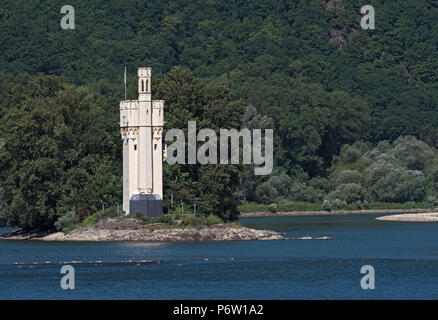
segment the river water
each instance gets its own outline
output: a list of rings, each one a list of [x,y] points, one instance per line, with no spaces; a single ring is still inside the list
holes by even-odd
[[[342,216],[326,216],[251,218],[242,219],[241,223],[250,227],[270,229],[286,233],[288,237],[314,236],[330,236],[336,240],[254,241],[187,243],[109,243],[73,242],[63,243],[32,241],[0,241],[0,299],[438,299],[438,223],[423,223],[376,221],[374,215],[347,215]],[[59,272],[64,264],[73,265],[75,273],[75,290],[63,290],[59,283],[64,275]],[[375,272],[375,290],[365,290],[361,288],[361,268],[365,265],[371,265]]]

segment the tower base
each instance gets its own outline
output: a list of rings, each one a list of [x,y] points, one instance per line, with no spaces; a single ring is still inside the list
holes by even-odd
[[[163,215],[163,201],[158,194],[134,194],[130,200],[130,215],[136,215],[137,213],[142,215],[146,217],[157,217]]]

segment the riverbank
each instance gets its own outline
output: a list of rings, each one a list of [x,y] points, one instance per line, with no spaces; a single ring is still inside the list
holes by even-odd
[[[434,212],[436,213],[430,213],[402,214],[385,216],[376,218],[377,220],[388,221],[396,221],[417,222],[438,222],[438,213]]]
[[[135,241],[158,242],[184,242],[207,241],[231,241],[254,240],[285,240],[284,236],[280,233],[269,230],[258,230],[245,227],[222,224],[213,225],[209,227],[195,228],[181,228],[169,227],[162,223],[156,223],[145,225],[141,223],[141,220],[133,218],[125,218],[121,219],[113,218],[106,218],[93,225],[76,229],[68,233],[61,232],[45,233],[16,231],[2,235],[0,235],[0,239],[13,240],[66,241]]]
[[[426,213],[432,209],[383,209],[381,210],[348,210],[318,211],[299,211],[277,212],[255,212],[241,213],[240,216],[241,218],[252,217],[250,218],[261,217],[273,217],[296,216],[306,216],[323,215],[327,216],[334,215],[360,214],[383,214],[387,215],[397,213],[401,214],[418,213]]]

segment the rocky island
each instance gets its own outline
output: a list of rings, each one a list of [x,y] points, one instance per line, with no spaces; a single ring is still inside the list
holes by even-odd
[[[60,232],[44,233],[16,231],[8,234],[0,235],[0,239],[19,240],[63,241],[134,241],[157,242],[174,242],[215,241],[263,240],[285,240],[284,236],[278,232],[267,230],[258,230],[235,225],[223,224],[216,224],[209,227],[205,226],[200,228],[191,227],[187,228],[168,227],[165,223],[142,224],[140,219],[133,218],[105,218],[92,225],[76,229],[68,233]]]

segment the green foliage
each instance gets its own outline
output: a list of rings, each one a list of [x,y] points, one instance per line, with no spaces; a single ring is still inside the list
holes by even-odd
[[[359,200],[363,203],[366,199],[376,202],[406,202],[410,201],[419,202],[424,201],[427,194],[434,194],[436,190],[436,184],[435,180],[438,151],[417,138],[408,136],[398,138],[392,143],[385,141],[380,142],[376,147],[372,148],[363,143],[356,143],[351,146],[342,146],[340,156],[336,158],[330,170],[330,179],[333,190],[329,195],[330,199],[338,198],[344,200],[348,203],[354,203]],[[348,150],[355,150],[357,155],[353,160],[347,157]]]
[[[268,205],[252,202],[247,202],[239,204],[237,208],[239,212],[244,213],[249,213],[262,212],[267,212],[268,210]]]
[[[420,201],[424,199],[426,191],[425,177],[421,171],[408,170],[400,167],[395,167],[392,163],[381,160],[372,164],[367,170],[366,175],[372,196],[376,201],[392,202]]]
[[[338,176],[336,178],[336,182],[335,182],[337,186],[344,184],[361,184],[363,179],[363,177],[361,173],[356,170],[345,170],[341,172],[340,172]]]
[[[428,205],[429,203],[430,208],[436,208],[437,204],[437,200],[436,196],[428,196],[427,199]]]
[[[9,224],[28,229],[51,229],[58,217],[58,213],[67,211],[70,207],[81,207],[83,203],[92,210],[97,208],[101,199],[115,201],[120,194],[121,180],[113,174],[118,166],[111,163],[111,159],[100,146],[98,126],[93,122],[100,111],[93,103],[93,96],[87,89],[73,87],[60,78],[49,76],[28,77],[23,76],[16,79],[16,81],[0,100],[4,111],[0,127],[5,144],[0,154],[0,162],[3,169],[0,174],[4,180],[10,205]],[[105,198],[100,195],[105,194]]]
[[[187,215],[182,218],[181,226],[186,227],[188,227],[201,228],[205,226],[209,227],[215,224],[217,224],[224,223],[222,219],[215,215],[202,216],[204,215],[198,216]]]
[[[92,225],[98,223],[101,219],[106,218],[113,218],[118,217],[117,207],[108,207],[110,208],[106,208],[104,212],[101,210],[96,211],[96,212],[81,222],[76,224],[67,230],[67,232],[80,227],[84,227]]]
[[[332,192],[328,195],[329,200],[330,199],[340,199],[338,200],[344,201],[348,204],[354,203],[358,201],[363,201],[365,197],[365,192],[366,192],[363,187],[359,184],[355,183],[344,183],[346,184],[341,184]]]
[[[329,211],[329,213],[332,209],[332,203],[328,200],[326,199],[323,201],[322,208],[324,211]]]
[[[278,209],[277,204],[273,203],[268,206],[268,211],[272,213],[277,213],[278,211]]]
[[[172,225],[176,222],[174,221],[180,219],[179,215],[171,214],[164,214],[164,215],[157,217],[145,217],[141,215],[138,216],[138,218],[140,218],[142,220],[143,224],[164,223],[165,224]]]
[[[62,231],[67,232],[73,229],[79,222],[79,217],[76,213],[75,210],[71,210],[66,213],[58,218],[58,219],[54,224],[57,229],[58,230]]]
[[[355,203],[360,185],[367,201],[423,201],[425,196],[438,193],[438,163],[435,149],[438,145],[438,64],[436,45],[438,37],[437,6],[431,1],[393,1],[373,0],[371,4],[378,8],[378,28],[372,32],[359,29],[361,2],[343,0],[341,8],[331,8],[329,3],[319,0],[275,1],[162,1],[139,2],[134,0],[95,2],[77,0],[73,6],[81,13],[74,32],[60,31],[59,18],[53,14],[62,4],[7,1],[0,3],[0,45],[3,50],[0,60],[0,136],[7,143],[0,154],[0,224],[17,225],[26,228],[51,228],[61,213],[73,207],[95,212],[102,201],[113,204],[121,199],[121,166],[118,101],[123,97],[123,66],[128,67],[128,100],[136,97],[136,68],[146,64],[154,69],[154,97],[166,100],[166,128],[187,128],[187,120],[196,120],[200,128],[274,128],[274,162],[276,166],[273,177],[254,177],[251,166],[200,166],[164,165],[165,210],[170,212],[170,193],[192,206],[195,200],[201,200],[198,209],[201,214],[217,214],[226,220],[236,219],[236,201],[257,201],[267,204],[284,201],[311,201],[318,204],[331,192],[357,191],[350,200]],[[331,38],[333,31],[344,39],[342,46]]]
[[[167,129],[182,129],[185,133],[187,140],[187,121],[197,121],[197,130],[208,128],[215,130],[218,135],[221,128],[234,128],[238,130],[242,127],[241,121],[244,111],[242,101],[234,100],[228,88],[224,84],[204,82],[197,78],[187,69],[176,67],[169,72],[164,78],[156,81],[153,88],[155,97],[166,100],[166,115],[165,134]],[[163,171],[164,189],[166,194],[165,205],[165,210],[168,211],[170,206],[170,194],[173,194],[176,201],[182,200],[186,203],[193,204],[196,199],[200,199],[196,210],[201,214],[216,214],[224,220],[231,220],[236,219],[238,213],[232,196],[238,185],[242,170],[241,166],[237,165],[222,166],[210,164],[206,165],[192,164],[183,165],[179,164],[170,165],[165,162]]]
[[[359,203],[354,203],[348,204],[342,201],[340,203],[340,209],[345,210],[351,210],[364,209],[375,210],[412,209],[421,209],[428,208],[429,204],[426,202],[415,202],[395,203],[371,202],[365,200],[361,203],[361,207],[356,206]],[[321,203],[296,202],[286,201],[282,201],[277,204],[278,211],[285,212],[314,211],[318,211],[322,210],[326,211],[330,211],[333,207],[332,201],[326,199]],[[268,205],[253,203],[245,203],[238,206],[238,210],[243,213],[269,212]]]

